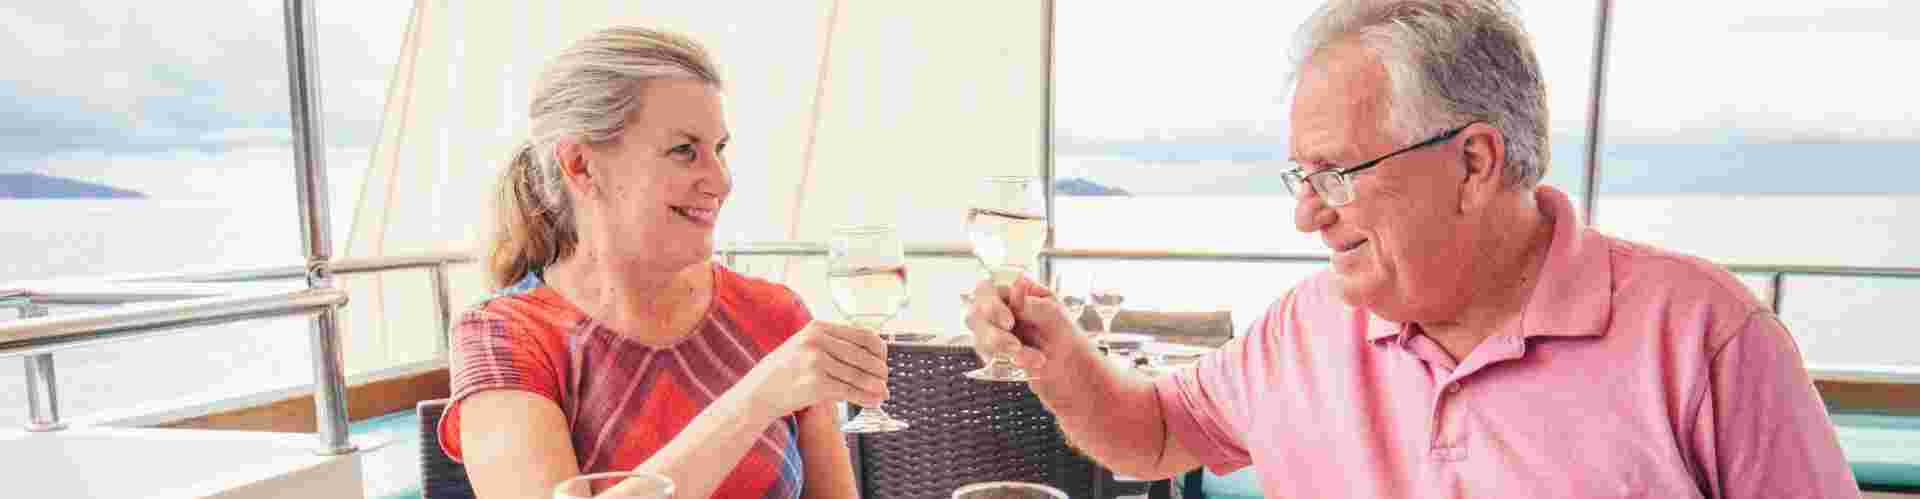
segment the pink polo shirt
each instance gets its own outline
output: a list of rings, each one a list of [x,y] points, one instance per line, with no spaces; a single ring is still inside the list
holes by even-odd
[[[1535,193],[1556,225],[1539,283],[1515,328],[1496,333],[1457,363],[1415,325],[1386,322],[1340,301],[1328,271],[1300,283],[1269,310],[1248,332],[1196,366],[1160,380],[1155,389],[1172,438],[1218,473],[1256,465],[1266,497],[1281,498],[1852,497],[1859,494],[1826,412],[1787,330],[1734,276],[1707,261],[1609,237],[1580,224],[1564,192],[1543,185]]]

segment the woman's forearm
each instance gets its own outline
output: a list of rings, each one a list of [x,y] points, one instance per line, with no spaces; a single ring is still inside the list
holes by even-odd
[[[635,469],[637,471],[663,475],[674,482],[676,497],[709,497],[730,474],[766,428],[780,416],[774,409],[754,403],[742,385],[736,385],[704,409],[677,435],[665,446]],[[633,484],[623,483],[611,488],[602,494],[612,495]]]

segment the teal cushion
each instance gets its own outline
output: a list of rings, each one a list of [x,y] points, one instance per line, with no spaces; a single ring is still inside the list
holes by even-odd
[[[371,418],[350,424],[350,432],[356,442],[368,441],[386,443],[379,447],[365,450],[361,453],[362,475],[366,497],[380,499],[416,499],[421,498],[420,457],[421,441],[418,428],[419,419],[412,409]]]
[[[1250,466],[1223,476],[1214,474],[1210,471],[1202,470],[1201,489],[1207,499],[1256,499],[1262,497],[1259,481],[1252,466]]]
[[[1875,414],[1833,413],[1832,417],[1842,447],[1858,482],[1864,487],[1904,489],[1920,489],[1920,416],[1895,416]]]

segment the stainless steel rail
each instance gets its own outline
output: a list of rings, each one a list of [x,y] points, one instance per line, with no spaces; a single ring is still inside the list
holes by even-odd
[[[1586,124],[1584,176],[1583,181],[1583,204],[1587,223],[1595,224],[1599,192],[1600,156],[1603,141],[1605,88],[1608,62],[1611,48],[1610,43],[1612,23],[1612,0],[1596,0],[1595,28],[1591,66],[1590,84]]]
[[[266,280],[303,278],[308,274],[305,265],[278,265],[235,269],[219,269],[117,276],[98,279],[113,282],[175,282],[198,283],[246,282]],[[430,252],[405,255],[364,258],[344,258],[332,260],[329,267],[334,275],[347,275],[433,267],[452,264],[471,263],[477,260],[473,255],[462,252]]]
[[[1041,81],[1042,95],[1040,136],[1041,142],[1040,172],[1043,183],[1045,211],[1048,220],[1056,220],[1055,188],[1057,171],[1055,161],[1055,117],[1056,109],[1055,83],[1056,24],[1055,19],[1057,9],[1055,0],[1044,0],[1042,7],[1042,40],[1040,44],[1042,70]],[[1039,262],[1039,277],[1042,282],[1053,282],[1054,269],[1052,259],[1042,258]],[[1056,231],[1048,230],[1042,247],[1051,248],[1056,246]]]
[[[329,189],[326,180],[322,116],[320,101],[316,31],[313,4],[306,0],[284,0],[284,13],[297,192],[307,270],[306,279],[311,292],[327,292],[333,287],[330,263],[332,244],[328,214]],[[315,379],[314,399],[321,454],[334,455],[351,453],[356,450],[349,438],[349,418],[346,410],[344,374],[337,307],[325,307],[312,318],[311,339]]]
[[[329,289],[303,289],[277,292],[263,292],[173,301],[122,305],[111,309],[0,321],[0,358],[48,353],[59,350],[136,338],[154,336],[184,328],[221,324],[254,319],[316,313],[345,304],[348,298],[344,291]]]
[[[29,413],[28,431],[37,432],[55,431],[65,428],[59,417],[58,392],[53,358],[51,353],[42,353],[29,356],[24,364]],[[44,317],[48,311],[43,307],[29,303],[19,309],[23,318]]]
[[[114,283],[96,282],[89,283],[19,284],[22,297],[37,305],[114,305],[133,302],[203,298],[232,294],[238,290],[230,286],[209,285],[200,283]]]
[[[196,327],[275,317],[310,315],[317,319],[347,302],[347,294],[332,288],[262,289],[265,281],[311,277],[307,266],[271,266],[250,268],[143,274],[75,279],[61,279],[0,284],[0,308],[19,308],[20,320],[0,321],[0,358],[23,357],[30,417],[27,431],[54,431],[67,427],[60,419],[54,357],[55,351],[168,334]],[[447,267],[476,261],[470,254],[449,252],[339,260],[334,268],[341,274],[371,273],[427,268],[434,292],[436,319],[440,327],[439,351],[445,353],[452,312]],[[62,314],[48,318],[46,305],[119,305],[110,309]],[[322,453],[345,452],[322,434]],[[343,411],[330,415],[322,408],[320,417],[346,419]],[[337,322],[329,322],[324,328],[337,331]],[[341,369],[337,363],[330,367],[316,365],[316,369]]]
[[[275,280],[304,279],[308,272],[307,265],[277,265],[256,267],[208,269],[184,271],[10,282],[0,284],[8,299],[17,300],[24,299],[38,305],[113,305],[139,302],[211,297],[260,290],[252,284]],[[447,289],[445,271],[448,266],[476,262],[472,255],[458,251],[390,256],[337,259],[328,267],[333,275],[349,275],[426,268],[436,290]]]

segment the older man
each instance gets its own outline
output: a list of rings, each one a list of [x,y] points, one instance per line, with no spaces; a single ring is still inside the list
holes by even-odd
[[[1844,497],[1858,493],[1829,421],[1787,330],[1735,277],[1703,260],[1613,238],[1583,226],[1564,193],[1538,184],[1548,160],[1545,91],[1529,39],[1509,7],[1494,1],[1333,2],[1303,26],[1291,123],[1296,230],[1319,233],[1333,254],[1331,269],[1299,283],[1239,338],[1193,368],[1154,382],[1099,360],[1044,289],[1025,281],[1001,290],[982,282],[968,318],[982,353],[1009,352],[1038,378],[1031,386],[1058,416],[1071,438],[1097,459],[1123,474],[1162,477],[1203,465],[1221,471],[1256,465],[1268,497]]]

